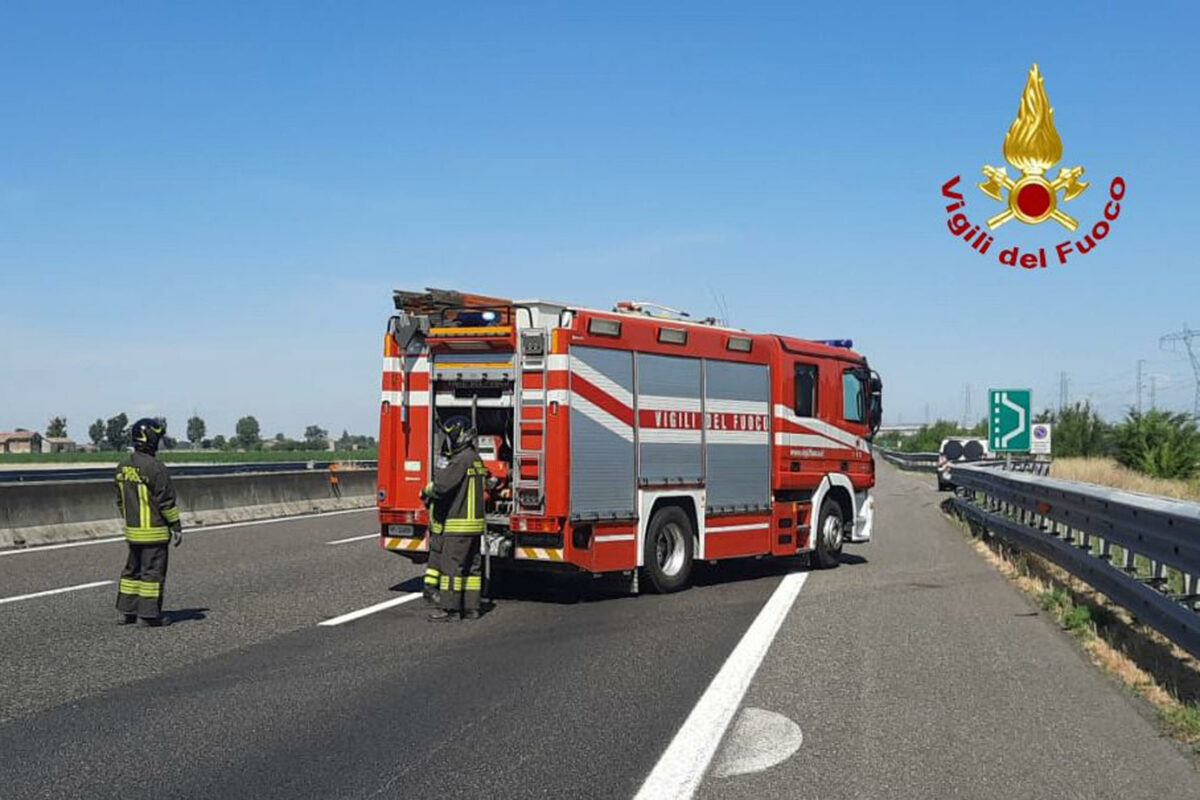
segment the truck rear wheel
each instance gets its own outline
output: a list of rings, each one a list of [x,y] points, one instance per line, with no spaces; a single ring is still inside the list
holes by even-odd
[[[658,509],[652,516],[645,535],[642,574],[656,593],[665,593],[678,591],[687,585],[692,567],[694,532],[688,515],[678,506],[666,506]]]
[[[813,554],[813,563],[818,569],[829,569],[839,565],[844,536],[844,527],[843,512],[840,504],[835,499],[827,497],[822,503],[815,533],[815,548]]]

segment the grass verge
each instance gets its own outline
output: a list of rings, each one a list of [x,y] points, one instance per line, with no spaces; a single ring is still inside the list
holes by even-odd
[[[1072,635],[1096,665],[1152,705],[1165,729],[1172,738],[1190,746],[1196,755],[1200,755],[1200,663],[1156,631],[1140,623],[1124,609],[1111,603],[1106,597],[1052,563],[1033,554],[1014,550],[995,537],[989,540],[992,544],[976,537],[974,544],[977,551],[1021,590],[1037,599],[1042,609],[1053,616],[1060,626]]]
[[[1147,494],[1164,496],[1182,500],[1200,501],[1200,477],[1189,480],[1175,480],[1155,478],[1133,471],[1108,458],[1058,458],[1053,461],[1051,468],[1052,477],[1095,484]]]

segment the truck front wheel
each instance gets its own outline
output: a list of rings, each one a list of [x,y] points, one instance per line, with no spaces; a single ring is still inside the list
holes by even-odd
[[[687,586],[692,566],[694,533],[688,515],[678,506],[666,506],[658,509],[652,516],[645,535],[642,574],[656,593],[665,593],[677,591]]]
[[[834,498],[826,498],[821,505],[813,554],[814,565],[822,570],[835,567],[839,564],[844,538],[844,523],[841,505]]]

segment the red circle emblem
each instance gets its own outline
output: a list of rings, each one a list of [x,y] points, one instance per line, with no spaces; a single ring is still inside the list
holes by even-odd
[[[1047,188],[1039,183],[1029,183],[1020,188],[1017,198],[1017,206],[1021,213],[1032,219],[1039,218],[1050,209],[1052,198]]]

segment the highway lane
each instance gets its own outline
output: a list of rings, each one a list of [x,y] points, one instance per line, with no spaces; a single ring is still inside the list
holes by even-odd
[[[370,532],[376,525],[374,509],[187,532],[183,546],[171,550],[165,607],[178,622],[161,631],[117,627],[114,585],[0,605],[0,720],[93,694],[110,687],[147,678],[220,653],[251,645],[395,595],[390,589],[422,571],[401,558],[382,553],[372,539],[330,547],[326,542]],[[125,560],[125,544],[118,542],[69,548],[10,551],[0,557],[0,598],[116,578]]]
[[[570,594],[542,590],[523,600],[508,600],[477,624],[432,625],[420,603],[411,603],[335,628],[308,627],[189,663],[0,725],[0,783],[15,797],[62,796],[123,797],[147,795],[166,786],[170,797],[305,797],[478,796],[557,797],[572,791],[590,797],[631,797],[660,752],[780,579],[777,564],[723,571],[692,591],[669,597],[605,597],[574,603]],[[169,640],[182,627],[137,633]]]
[[[695,589],[667,597],[575,597],[542,589],[508,600],[478,623],[428,624],[421,602],[406,603],[331,629],[317,626],[322,619],[403,595],[421,569],[381,553],[370,539],[332,546],[324,542],[367,534],[370,512],[198,535],[186,543],[172,569],[172,608],[207,608],[203,616],[161,631],[113,627],[110,590],[103,588],[0,606],[0,700],[10,719],[0,724],[0,785],[3,797],[402,797],[633,797],[793,564],[752,563],[703,571]],[[1185,796],[1198,779],[1193,761],[1161,736],[1140,705],[1089,666],[1072,643],[971,549],[965,537],[940,517],[931,479],[880,467],[878,538],[834,571],[810,573],[741,704],[742,714],[713,764],[727,767],[731,753],[772,749],[738,726],[756,708],[791,720],[803,730],[803,742],[790,758],[752,774],[704,777],[701,797],[1034,797]],[[120,545],[96,545],[42,564],[49,553],[0,557],[0,580],[20,575],[24,587],[85,582],[119,557]]]
[[[699,798],[745,800],[782,796],[781,786],[791,798],[936,797],[997,798],[1065,798],[1200,797],[1200,777],[1196,760],[1162,735],[1146,703],[1129,695],[1092,665],[1069,636],[974,551],[968,537],[942,517],[932,475],[905,473],[881,463],[877,493],[879,528],[875,542],[859,551],[869,563],[814,575],[743,700],[743,708],[761,709],[793,719],[803,733],[803,743],[790,759],[758,773],[726,777],[708,776]]]

